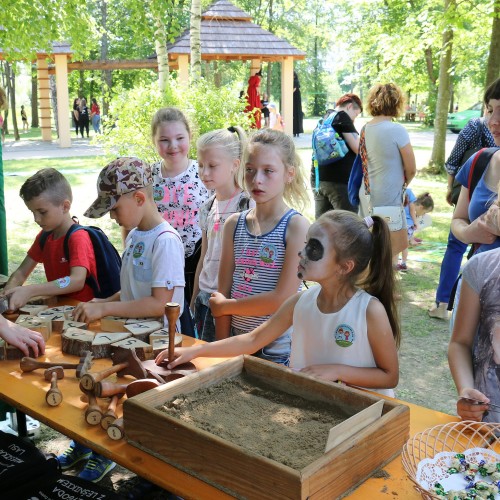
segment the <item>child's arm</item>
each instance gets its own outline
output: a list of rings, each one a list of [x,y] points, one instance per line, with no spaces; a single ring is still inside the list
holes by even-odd
[[[62,295],[67,295],[79,291],[84,287],[87,275],[87,268],[79,266],[73,266],[70,271],[70,275],[57,279],[53,281],[40,284],[27,285],[10,288],[6,293],[9,297],[9,306],[11,310],[16,310],[23,306],[33,297],[41,295],[55,296]]]
[[[273,291],[266,292],[238,299],[228,299],[229,295],[221,291],[224,296],[218,294],[210,299],[210,306],[214,317],[225,315],[262,316],[273,314],[287,298],[296,293],[301,280],[297,277],[297,270],[299,262],[298,252],[303,249],[309,224],[306,218],[300,215],[291,217],[286,235],[286,250],[284,262],[276,287]],[[221,265],[221,270],[226,266]]]
[[[457,403],[457,413],[462,419],[480,421],[488,408],[487,404],[479,405],[464,401],[462,398],[471,398],[482,401],[489,402],[489,398],[474,388],[474,382],[472,356],[472,348],[480,317],[480,305],[479,296],[467,282],[466,280],[462,280],[461,293],[452,335],[448,350],[448,359],[450,368],[459,396]]]
[[[137,300],[129,301],[86,302],[88,303],[79,303],[73,312],[73,318],[77,321],[90,322],[95,321],[105,316],[134,317],[163,317],[165,304],[172,300],[174,289],[169,290],[162,287],[156,287],[152,289],[152,295]]]
[[[23,261],[20,265],[12,274],[9,278],[4,288],[4,292],[19,286],[23,285],[26,280],[32,272],[36,266],[37,262],[27,255]]]
[[[264,347],[283,334],[286,330],[292,326],[293,320],[293,312],[296,304],[301,294],[293,294],[279,309],[274,315],[254,330],[245,334],[235,336],[211,343],[200,344],[187,348],[175,348],[175,354],[176,358],[169,366],[170,369],[180,364],[185,363],[196,357],[230,357],[245,354],[251,354]],[[154,359],[157,364],[161,363],[164,359],[168,359],[168,350],[164,350]]]
[[[415,204],[414,202],[410,202],[409,205],[409,210],[411,218],[412,218],[413,224],[416,227],[414,228],[418,228],[418,219],[417,217]]]
[[[193,291],[190,305],[190,309],[194,312],[194,307],[196,298],[200,291],[199,286],[199,277],[201,272],[203,268],[204,259],[208,248],[208,243],[206,231],[202,231],[202,239],[200,255],[195,273]]]
[[[392,331],[387,314],[383,306],[378,300],[372,299],[368,306],[366,315],[368,336],[368,340],[376,363],[376,367],[356,367],[340,364],[315,365],[304,368],[302,371],[316,377],[332,381],[341,381],[348,384],[368,388],[392,388],[397,385],[399,378],[399,367],[397,351]]]

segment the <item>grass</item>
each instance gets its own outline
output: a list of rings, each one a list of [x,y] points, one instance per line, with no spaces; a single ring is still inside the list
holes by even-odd
[[[448,234],[452,210],[445,200],[446,183],[444,177],[427,174],[421,168],[411,186],[416,195],[429,190],[435,202],[435,208],[432,214],[433,225],[422,234],[424,245],[420,248],[410,249],[408,267],[408,273],[399,275],[403,301],[401,301],[402,341],[400,352],[401,375],[396,395],[402,399],[442,411],[454,413],[455,391],[448,368],[446,352],[449,339],[448,322],[429,318],[426,311],[433,301],[439,275],[440,264]],[[121,237],[119,227],[107,217],[100,219],[87,219],[81,215],[96,197],[95,183],[102,159],[90,157],[49,160],[13,160],[4,162],[9,261],[11,273],[22,260],[39,230],[30,213],[18,195],[19,189],[26,178],[39,169],[48,166],[55,166],[66,175],[73,189],[72,215],[79,216],[80,224],[97,225],[105,231],[117,248],[121,250]],[[310,149],[299,149],[305,168],[305,175],[308,180],[311,153]],[[315,217],[311,190],[311,205],[303,212],[311,221]],[[39,267],[30,280],[37,282],[44,279],[43,271]],[[426,160],[423,156],[418,165],[424,167]],[[430,151],[424,152],[428,159]]]

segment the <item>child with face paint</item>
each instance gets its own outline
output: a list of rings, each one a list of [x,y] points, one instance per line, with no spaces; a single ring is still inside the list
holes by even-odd
[[[223,238],[218,281],[218,292],[213,294],[209,301],[211,311],[216,320],[216,340],[223,339],[232,335],[240,335],[254,330],[276,312],[282,303],[299,290],[300,280],[297,276],[298,254],[303,245],[309,224],[305,218],[291,207],[302,207],[309,202],[300,159],[295,150],[293,140],[282,132],[263,128],[250,137],[244,156],[245,187],[255,202],[255,208],[230,216],[224,224]],[[288,365],[290,352],[290,331],[284,329],[280,334],[252,351],[259,351],[259,357]],[[160,354],[161,359],[167,354]]]
[[[190,306],[194,314],[198,335],[202,340],[210,342],[215,340],[215,323],[209,307],[209,299],[212,293],[217,291],[222,242],[223,225],[229,216],[247,209],[255,204],[248,194],[242,190],[241,185],[240,164],[246,141],[245,131],[240,127],[231,127],[227,129],[215,130],[202,135],[197,141],[198,169],[200,177],[207,189],[215,192],[202,206],[200,210],[200,225],[202,232],[201,254],[196,271],[194,283],[194,290]]]
[[[348,211],[337,210],[324,213],[309,229],[305,247],[299,254],[298,277],[319,283],[298,294],[291,295],[271,318],[249,333],[214,343],[175,350],[176,359],[168,366],[172,367],[198,357],[226,357],[252,353],[271,342],[293,326],[290,367],[315,377],[370,389],[391,396],[399,378],[397,348],[400,338],[400,329],[394,298],[394,279],[389,231],[385,221],[376,216],[363,219]],[[161,362],[167,355],[159,354],[156,362]]]

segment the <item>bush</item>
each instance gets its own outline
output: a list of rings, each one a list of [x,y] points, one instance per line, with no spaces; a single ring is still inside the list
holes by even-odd
[[[136,156],[149,162],[158,161],[158,156],[151,138],[151,121],[155,112],[162,107],[171,106],[177,107],[185,113],[191,125],[192,137],[190,157],[196,158],[196,139],[202,134],[211,130],[228,127],[232,125],[240,125],[246,130],[250,130],[250,118],[244,111],[247,101],[239,99],[237,89],[229,87],[217,88],[203,79],[199,83],[184,86],[171,79],[166,93],[161,93],[156,82],[146,86],[126,91],[114,98],[110,104],[110,112],[108,116],[103,117],[103,134],[98,139],[104,146],[107,152],[113,156]]]

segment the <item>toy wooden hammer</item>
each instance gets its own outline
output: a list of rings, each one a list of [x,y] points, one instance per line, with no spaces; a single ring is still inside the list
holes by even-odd
[[[30,372],[42,368],[50,368],[58,366],[64,369],[75,369],[77,378],[83,376],[90,367],[92,363],[92,353],[89,351],[85,351],[85,354],[80,358],[79,363],[48,362],[42,362],[30,357],[23,357],[20,362],[20,367],[23,372]]]
[[[86,373],[81,377],[80,386],[87,391],[92,391],[97,383],[111,375],[117,373],[118,376],[131,375],[138,379],[142,379],[147,377],[147,374],[136,354],[134,349],[121,349],[113,354],[113,366],[99,372],[91,373],[90,372]]]
[[[49,406],[59,406],[63,399],[63,395],[57,386],[57,380],[64,378],[64,369],[60,366],[55,366],[45,370],[44,375],[45,380],[52,382],[50,388],[46,394],[45,400]]]

